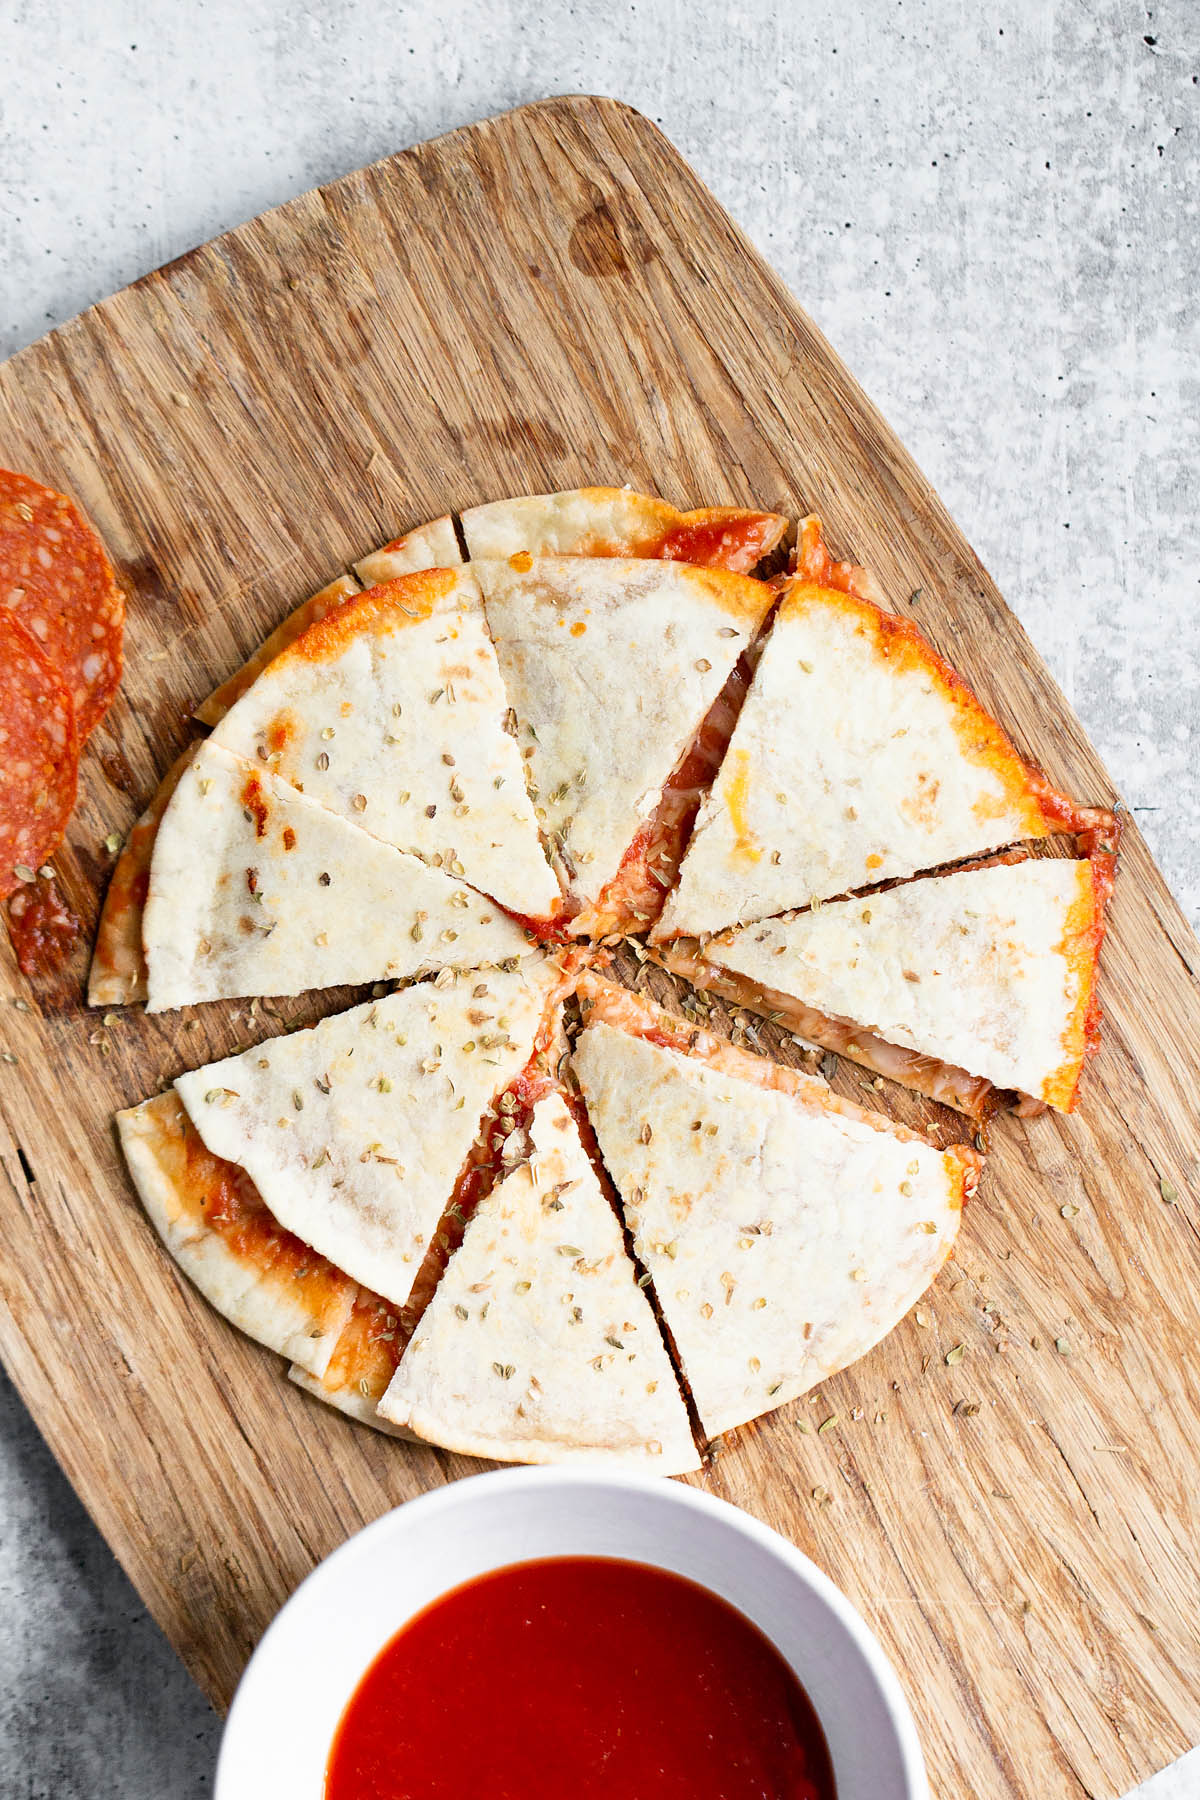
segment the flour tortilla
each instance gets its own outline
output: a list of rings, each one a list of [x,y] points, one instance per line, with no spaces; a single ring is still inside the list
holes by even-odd
[[[624,1246],[621,1228],[598,1182],[568,1107],[555,1093],[535,1105],[531,1122],[532,1160],[511,1173],[481,1202],[378,1407],[381,1416],[457,1453],[522,1462],[600,1461],[624,1463],[670,1475],[699,1466],[687,1415],[655,1320]]]
[[[383,840],[463,879],[516,912],[544,918],[559,910],[560,890],[541,845],[516,742],[504,729],[508,705],[476,582],[468,570],[429,570],[398,578],[352,599],[306,632],[274,660],[216,728],[212,741],[290,782],[309,798]]]
[[[147,999],[147,974],[142,937],[143,912],[153,850],[160,821],[183,774],[190,766],[196,747],[193,743],[174,761],[149,804],[133,826],[114,867],[105,896],[98,927],[89,972],[88,1005],[110,1007]]]
[[[675,889],[654,936],[699,936],[1050,833],[1080,829],[1071,806],[1021,760],[999,726],[912,626],[855,595],[800,581],[782,602],[716,782],[703,806]]]
[[[567,556],[511,562],[473,562],[534,790],[539,821],[558,850],[577,900],[594,903],[612,878],[728,676],[772,604],[772,590],[748,577],[675,563]]]
[[[526,936],[497,905],[451,877],[357,829],[260,768],[249,765],[210,741],[197,748],[163,815],[155,840],[143,924],[150,1012],[221,998],[295,994],[314,988],[412,976],[446,967],[471,967],[527,954]]]
[[[194,709],[193,717],[205,726],[215,726],[235,702],[246,692],[268,664],[311,626],[325,617],[345,600],[361,591],[358,582],[348,574],[341,574],[304,602],[283,620],[246,662]]]
[[[355,572],[366,589],[398,577],[428,569],[449,568],[460,565],[463,561],[452,517],[446,515],[413,530],[366,557],[355,565]]]
[[[1092,863],[1088,860],[1030,859],[921,879],[867,897],[823,905],[819,910],[758,923],[711,940],[704,953],[709,961],[794,996],[828,1014],[854,1020],[879,1036],[1065,1110],[1073,1105],[1087,1047],[1088,1010],[1093,993],[1103,914]]]
[[[400,1307],[405,1303],[489,1102],[527,1065],[558,974],[555,965],[541,956],[528,958],[518,971],[488,971],[421,984],[324,1020],[313,1029],[283,1036],[179,1078],[175,1087],[207,1147],[246,1170],[277,1221],[367,1288]]]
[[[548,494],[500,500],[463,512],[462,529],[472,559],[504,559],[523,551],[537,556],[566,554],[672,560],[748,573],[777,546],[788,524],[781,515],[731,508],[707,508],[684,513],[660,499],[625,488],[591,487]]]
[[[651,1276],[703,1426],[710,1436],[731,1429],[804,1393],[865,1353],[901,1319],[933,1279],[954,1244],[967,1180],[964,1161],[837,1099],[815,1080],[793,1094],[774,1091],[599,1021],[588,1025],[576,1046],[574,1064],[604,1160],[620,1194],[636,1250]]]
[[[149,1218],[175,1262],[211,1304],[234,1325],[256,1341],[293,1360],[314,1379],[323,1375],[355,1304],[357,1284],[283,1231],[262,1206],[249,1181],[205,1149],[174,1091],[117,1114],[118,1133],[130,1172]],[[232,1183],[243,1212],[233,1230],[222,1230],[220,1200]]]

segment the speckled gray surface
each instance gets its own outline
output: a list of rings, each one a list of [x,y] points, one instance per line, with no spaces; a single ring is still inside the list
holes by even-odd
[[[449,0],[380,6],[377,0],[193,0],[187,8],[130,0],[8,0],[0,23],[0,355],[166,259],[275,202],[414,141],[547,93],[591,90],[622,96],[658,121],[779,270],[931,476],[1080,712],[1191,917],[1200,915],[1200,784],[1195,747],[1200,678],[1200,313],[1200,6],[1190,0],[1147,6],[1128,0],[878,0],[848,8],[754,0]],[[217,1726],[140,1607],[7,1385],[0,1385],[0,1796],[8,1800],[187,1800],[210,1787]],[[1187,1800],[1200,1792],[1194,1757],[1155,1788],[1153,1800]]]

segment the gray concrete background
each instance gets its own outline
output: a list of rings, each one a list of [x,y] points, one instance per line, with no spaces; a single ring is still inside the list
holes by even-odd
[[[792,287],[934,481],[1082,716],[1192,918],[1200,916],[1200,777],[1197,772],[1200,387],[1200,249],[1200,9],[1195,0],[1007,0],[877,0],[854,7],[744,0],[421,0],[417,5],[335,0],[316,7],[269,0],[42,0],[0,8],[0,351],[5,355],[160,262],[275,203],[407,144],[548,93],[592,90],[623,97],[657,120]],[[0,1386],[0,1800],[184,1800],[209,1790],[217,1729],[64,1482],[10,1388]],[[1200,1794],[1193,1758],[1153,1800]]]

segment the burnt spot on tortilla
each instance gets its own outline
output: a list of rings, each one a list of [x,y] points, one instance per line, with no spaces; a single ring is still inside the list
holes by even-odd
[[[251,774],[246,778],[242,789],[241,798],[248,820],[254,824],[257,837],[261,838],[266,835],[269,816],[269,807],[260,781],[257,775]]]
[[[294,714],[283,710],[272,718],[266,729],[265,740],[268,751],[274,754],[280,754],[298,736],[298,722]]]

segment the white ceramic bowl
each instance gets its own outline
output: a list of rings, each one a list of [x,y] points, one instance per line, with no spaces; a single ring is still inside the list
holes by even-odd
[[[572,1470],[513,1469],[461,1480],[406,1504],[361,1531],[319,1566],[285,1605],[260,1643],[237,1690],[222,1741],[214,1800],[322,1800],[327,1756],[343,1709],[375,1656],[407,1620],[449,1589],[500,1566],[557,1555],[613,1556],[669,1569],[705,1586],[746,1614],[776,1646],[804,1684],[824,1729],[836,1776],[838,1800],[929,1800],[916,1729],[895,1674],[860,1616],[827,1578],[783,1538],[724,1501],[662,1478]]]

